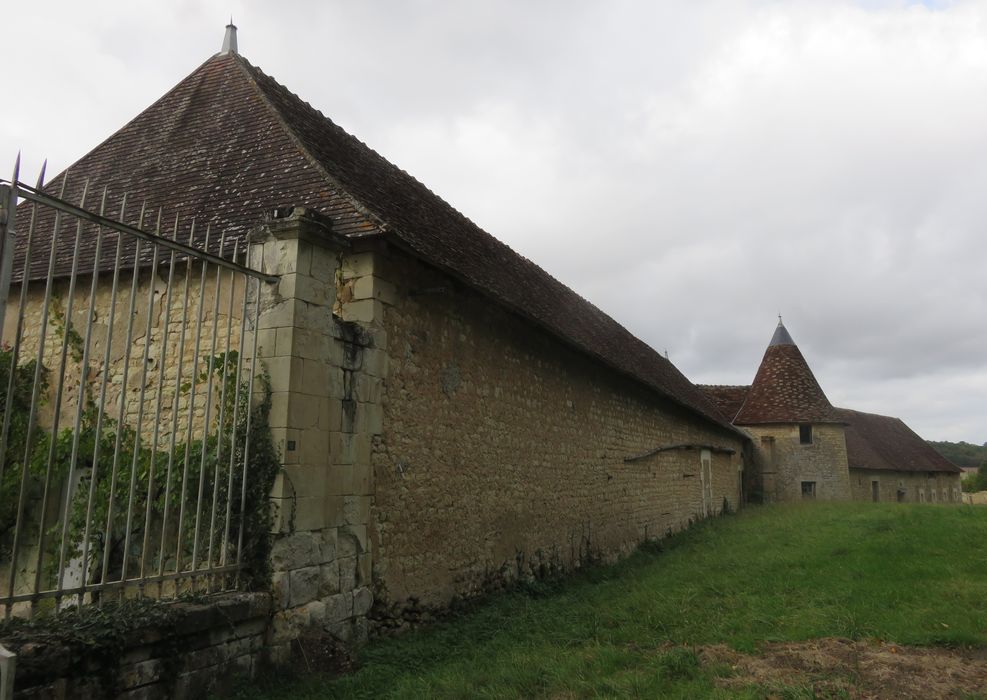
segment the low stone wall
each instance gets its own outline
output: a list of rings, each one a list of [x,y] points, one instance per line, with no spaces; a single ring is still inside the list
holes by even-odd
[[[270,595],[262,593],[220,595],[206,602],[161,604],[168,606],[168,622],[138,626],[127,632],[116,654],[113,647],[84,646],[54,641],[41,632],[35,641],[0,639],[3,644],[18,654],[14,690],[14,700],[58,698],[120,698],[150,700],[160,698],[191,698],[204,697],[233,675],[253,675],[258,665],[268,660],[266,647],[271,613]],[[105,637],[95,628],[87,633],[97,643]]]
[[[987,491],[980,491],[982,492],[968,493],[962,493],[963,503],[971,505],[987,505]]]
[[[961,490],[959,474],[941,473],[911,472],[880,470],[850,469],[850,480],[853,500],[866,501],[929,503],[961,503]],[[875,481],[877,485],[876,500],[874,490]]]

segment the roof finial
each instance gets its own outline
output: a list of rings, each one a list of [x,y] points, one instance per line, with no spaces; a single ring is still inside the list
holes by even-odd
[[[779,312],[778,317],[779,321],[771,340],[768,346],[785,345],[795,345],[794,341],[783,323],[781,314]]]
[[[226,30],[221,51],[220,54],[238,54],[237,39],[237,27],[233,24],[233,20],[231,15],[230,22],[226,27]]]

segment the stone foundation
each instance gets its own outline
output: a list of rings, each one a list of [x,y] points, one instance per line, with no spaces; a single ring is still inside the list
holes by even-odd
[[[265,647],[270,619],[270,595],[257,593],[223,595],[203,604],[178,603],[168,604],[175,616],[166,628],[159,626],[138,627],[129,632],[118,657],[104,658],[98,649],[80,649],[41,641],[14,648],[18,655],[14,700],[36,700],[52,698],[94,699],[107,697],[138,700],[205,697],[235,676],[249,676],[270,659]]]

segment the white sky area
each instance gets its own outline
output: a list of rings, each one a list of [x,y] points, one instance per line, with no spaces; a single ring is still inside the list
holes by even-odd
[[[18,150],[23,152],[22,180],[32,181],[46,156],[50,175],[59,172],[134,117],[219,49],[230,14],[239,28],[240,53],[498,237],[603,309],[701,383],[750,384],[780,313],[833,404],[900,417],[925,438],[987,441],[987,2],[631,2],[414,0],[399,2],[213,0],[13,3],[5,0],[4,64],[12,94],[0,118],[0,172],[7,178]]]

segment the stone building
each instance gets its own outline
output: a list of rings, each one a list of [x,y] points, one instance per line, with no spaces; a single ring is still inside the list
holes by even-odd
[[[386,627],[524,578],[571,570],[587,562],[618,558],[644,541],[676,532],[698,519],[740,507],[747,494],[761,493],[766,500],[877,498],[888,500],[954,500],[959,478],[949,464],[934,459],[900,421],[833,408],[792,339],[780,324],[751,387],[696,387],[671,363],[596,307],[468,220],[407,173],[394,166],[238,54],[232,26],[223,50],[45,187],[45,192],[76,202],[82,187],[109,192],[108,212],[117,210],[121,194],[198,228],[177,228],[172,235],[219,254],[250,242],[249,266],[279,278],[261,289],[257,322],[231,311],[222,321],[246,325],[271,381],[271,431],[283,466],[270,497],[277,514],[272,558],[275,613],[269,644],[276,658],[301,629],[314,625],[346,640],[365,638],[372,624]],[[165,342],[164,359],[179,316],[152,305],[134,345]],[[74,264],[68,240],[51,242],[40,233],[34,245],[54,251],[54,274],[65,277]],[[14,283],[27,286],[30,319],[51,258],[40,260]],[[114,261],[84,242],[77,260],[85,269],[110,270]],[[120,381],[113,398],[131,413],[137,384]],[[154,300],[150,258],[137,258],[140,286]],[[95,308],[96,343],[114,316]],[[86,300],[79,284],[74,323],[83,322]],[[143,356],[110,347],[108,361]],[[225,299],[211,308],[241,308]],[[210,293],[192,284],[191,298]],[[128,224],[147,225],[125,212]]]
[[[108,211],[115,211],[121,194],[197,226],[173,234],[211,249],[251,240],[250,266],[280,278],[262,289],[258,323],[245,319],[271,381],[271,429],[283,466],[271,496],[277,515],[273,560],[276,613],[270,642],[276,656],[302,627],[317,626],[345,640],[364,638],[371,624],[388,626],[515,581],[623,556],[639,544],[741,504],[746,433],[726,421],[707,397],[668,361],[600,310],[486,232],[238,54],[232,27],[223,51],[209,59],[155,103],[44,187],[46,192],[75,202],[86,181],[91,191],[109,190]],[[147,336],[135,339],[136,346],[173,335],[154,310]],[[56,240],[55,273],[66,275],[73,258]],[[81,254],[85,268],[111,266],[84,242]],[[17,283],[43,286],[47,259]],[[118,401],[132,401],[136,386],[118,386]],[[159,283],[144,269],[141,289]],[[104,308],[96,310],[96,323],[108,323]]]
[[[948,461],[897,418],[833,407],[780,318],[751,386],[709,385],[702,387],[723,414],[752,437],[754,461],[750,491],[766,501],[791,501],[800,499],[947,502],[960,502],[960,469]]]

